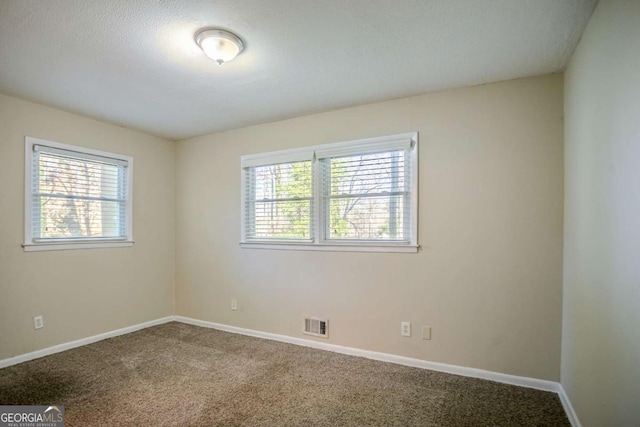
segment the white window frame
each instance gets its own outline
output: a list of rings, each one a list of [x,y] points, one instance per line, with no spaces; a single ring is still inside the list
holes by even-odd
[[[247,155],[241,157],[241,231],[240,244],[241,248],[259,249],[322,251],[386,252],[416,253],[419,249],[418,234],[418,131],[400,134],[320,145],[266,153]],[[409,242],[381,242],[370,240],[363,241],[353,240],[342,241],[325,239],[323,234],[328,219],[324,218],[321,200],[322,196],[322,165],[320,159],[325,158],[331,153],[360,154],[375,152],[375,146],[384,147],[394,143],[396,141],[408,141],[411,146],[409,161],[411,177],[410,236]],[[246,240],[246,194],[247,186],[245,169],[249,167],[299,161],[311,159],[313,163],[313,211],[314,235],[312,241],[276,240]]]
[[[134,245],[133,234],[133,158],[128,156],[90,149],[27,136],[25,140],[25,183],[24,216],[24,240],[23,247],[25,252],[38,251],[80,249],[124,247],[130,247]],[[34,145],[75,152],[82,156],[96,156],[109,158],[127,163],[127,197],[125,206],[126,214],[126,237],[116,238],[56,239],[56,241],[34,241],[32,222],[33,196],[33,165]]]

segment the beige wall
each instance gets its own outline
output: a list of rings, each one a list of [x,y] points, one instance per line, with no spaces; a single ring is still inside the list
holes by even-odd
[[[566,117],[566,187],[562,369],[562,383],[583,425],[588,427],[605,426],[640,426],[640,75],[640,2],[600,0],[566,73],[565,113]]]
[[[176,314],[295,337],[306,337],[301,334],[303,314],[330,317],[330,343],[530,377],[558,381],[560,374],[563,178],[563,79],[559,74],[423,95],[309,116],[190,139],[177,145],[176,278]],[[336,253],[240,249],[240,155],[397,133],[420,131],[420,191],[419,241],[423,249],[417,254]],[[400,337],[400,321],[413,322],[413,337]],[[433,340],[420,340],[419,325],[433,327]],[[230,311],[230,298],[238,298],[239,311]]]
[[[170,315],[173,311],[173,300],[175,143],[158,138],[3,95],[0,97],[0,360],[39,349]],[[93,249],[23,253],[24,177],[24,136],[30,136],[134,156],[134,247],[128,248]],[[31,318],[43,314],[45,327],[36,331]]]

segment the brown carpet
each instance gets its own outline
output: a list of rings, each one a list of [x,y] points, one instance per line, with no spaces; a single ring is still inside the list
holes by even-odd
[[[381,362],[234,334],[173,322],[56,354],[0,370],[0,404],[60,404],[65,406],[66,426],[431,426],[570,426],[558,398],[552,393]]]

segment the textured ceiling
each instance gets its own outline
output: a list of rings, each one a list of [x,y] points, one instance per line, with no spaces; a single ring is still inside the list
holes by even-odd
[[[176,139],[337,108],[449,88],[493,82],[563,70],[598,0],[123,0],[0,0],[0,91],[120,125]],[[247,48],[235,61],[220,66],[206,57],[194,42],[194,32],[205,27],[219,27],[232,30],[245,40]]]

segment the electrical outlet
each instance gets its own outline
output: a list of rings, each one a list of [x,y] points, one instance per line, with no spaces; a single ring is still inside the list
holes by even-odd
[[[431,327],[429,326],[424,326],[423,324],[422,329],[422,339],[425,340],[431,340]]]
[[[231,302],[231,310],[235,310],[234,311],[238,309],[237,302],[237,300],[236,299],[232,299]]]
[[[34,324],[34,329],[39,329],[44,327],[43,317],[41,316],[37,316],[33,318]]]
[[[401,336],[410,337],[411,335],[411,323],[409,322],[401,322]]]

